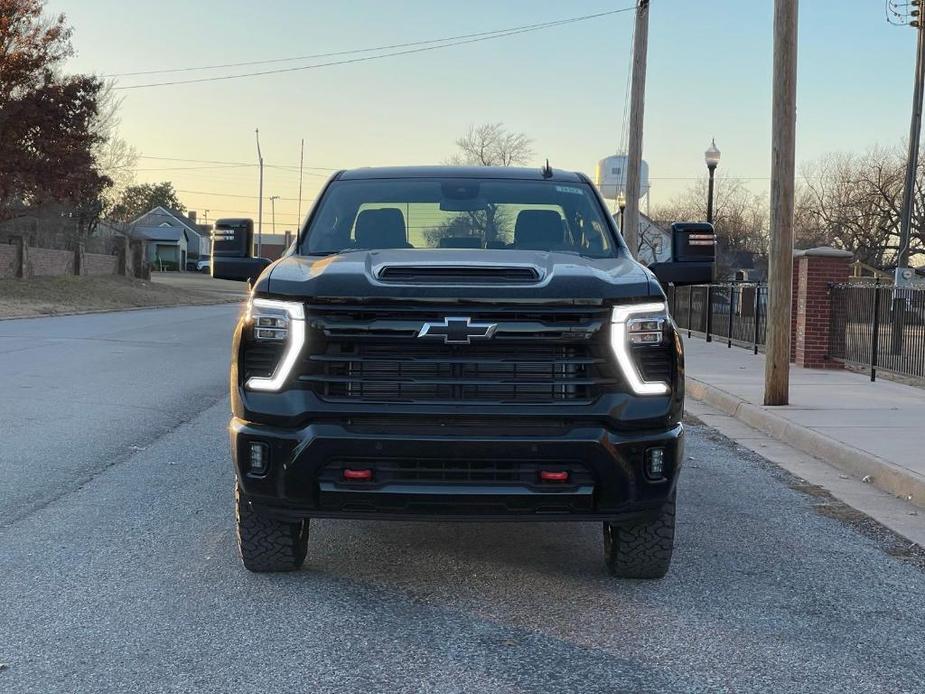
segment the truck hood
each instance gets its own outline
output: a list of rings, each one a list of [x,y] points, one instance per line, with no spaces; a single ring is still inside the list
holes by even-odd
[[[549,303],[603,304],[618,300],[639,299],[662,293],[650,271],[627,257],[593,259],[567,253],[519,250],[413,249],[390,249],[386,250],[356,251],[324,257],[290,255],[268,267],[255,286],[255,293],[283,298],[314,299],[381,299],[439,301],[481,300],[494,301],[514,300]],[[471,278],[414,277],[416,267],[426,271],[437,268],[462,269],[462,274],[471,273]],[[520,276],[533,274],[534,279],[506,281],[502,278],[484,279],[487,274],[510,271]],[[384,270],[401,275],[398,279],[383,279]]]

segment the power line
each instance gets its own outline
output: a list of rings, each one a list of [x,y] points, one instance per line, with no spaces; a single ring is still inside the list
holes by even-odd
[[[243,168],[252,168],[257,164],[234,164],[232,165],[217,165],[169,167],[139,168],[135,169],[136,172],[171,171],[198,171],[207,170],[211,171],[220,170],[231,170]]]
[[[171,157],[148,155],[139,155],[138,159],[145,159],[161,161],[172,161],[186,163],[209,164],[242,167],[253,167],[258,165],[255,163],[221,161]],[[312,166],[307,166],[304,168],[325,171],[337,172],[341,168]],[[298,169],[298,165],[274,165],[266,164],[266,168],[289,169]]]
[[[904,26],[909,24],[913,16],[912,11],[912,3],[908,2],[899,2],[896,0],[886,0],[885,6],[886,18],[888,23],[898,26]]]
[[[259,196],[235,194],[212,191],[203,191],[183,190],[177,189],[176,192],[180,193],[196,195],[209,195],[223,197],[228,197],[255,200],[259,200]],[[286,201],[297,202],[298,198],[279,197],[278,199]]]
[[[556,25],[560,22],[588,20],[622,12],[627,10],[613,10],[585,16],[528,25],[524,25],[474,33],[464,34],[432,39],[347,50],[343,50],[299,56],[188,67],[149,70],[108,74],[103,77],[123,77],[178,73],[289,62],[362,53],[384,51],[473,38],[529,29],[537,30]]]
[[[629,119],[630,93],[633,59],[633,52],[635,41],[635,24],[634,22],[631,39],[629,45],[628,61],[626,73],[624,100],[623,120],[621,130],[621,134],[619,146],[617,154],[626,154]]]
[[[230,80],[287,73],[355,63],[367,62],[386,58],[427,52],[439,49],[469,44],[552,28],[591,19],[636,10],[635,6],[611,11],[550,22],[540,25],[528,25],[510,30],[468,39],[386,53],[382,54],[301,66],[245,73],[160,82],[114,87],[118,90],[132,90],[145,88],[182,85]]]

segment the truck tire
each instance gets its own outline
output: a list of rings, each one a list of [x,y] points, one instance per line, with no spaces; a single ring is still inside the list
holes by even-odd
[[[309,532],[309,521],[293,522],[280,521],[257,513],[241,494],[240,489],[236,487],[235,493],[238,549],[244,566],[249,570],[256,573],[294,571],[301,567],[306,556]]]
[[[676,502],[674,492],[669,499],[665,501],[656,518],[651,521],[628,525],[618,525],[607,522],[603,523],[605,561],[608,571],[613,576],[623,578],[653,579],[665,577],[670,565],[674,543]]]

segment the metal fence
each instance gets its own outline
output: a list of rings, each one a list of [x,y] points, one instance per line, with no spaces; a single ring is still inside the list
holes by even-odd
[[[689,336],[696,333],[704,336],[707,341],[725,341],[730,348],[733,344],[751,348],[756,354],[765,343],[767,307],[767,286],[754,283],[727,283],[719,284],[669,287],[667,294],[672,317],[680,330],[687,331]]]
[[[830,357],[847,364],[869,368],[872,380],[876,379],[877,371],[882,370],[917,379],[925,379],[925,289],[895,289],[891,286],[846,284],[832,286],[832,316],[829,341]]]

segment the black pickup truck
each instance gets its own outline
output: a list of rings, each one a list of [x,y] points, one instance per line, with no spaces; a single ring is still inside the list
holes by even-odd
[[[674,540],[676,487],[683,460],[683,360],[681,340],[668,314],[665,294],[654,273],[632,260],[603,199],[585,175],[548,169],[419,167],[343,170],[327,181],[290,252],[268,267],[257,259],[214,260],[213,274],[242,275],[241,264],[254,261],[251,300],[235,331],[230,381],[233,415],[229,429],[235,469],[238,541],[243,564],[254,572],[298,569],[306,557],[310,518],[338,518],[602,522],[606,568],[617,577],[656,578],[668,571]],[[663,269],[675,280],[702,280],[703,263],[692,263],[685,274],[673,263]]]

